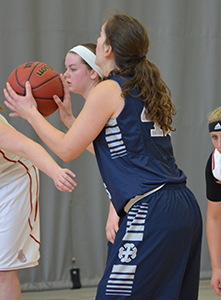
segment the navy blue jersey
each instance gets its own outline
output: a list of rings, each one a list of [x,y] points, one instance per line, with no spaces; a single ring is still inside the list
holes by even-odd
[[[177,166],[174,158],[170,135],[165,135],[161,128],[156,124],[146,119],[144,112],[144,106],[142,101],[137,97],[138,92],[135,90],[125,97],[125,105],[119,116],[115,119],[110,119],[94,142],[95,151],[98,164],[105,187],[112,202],[119,216],[125,215],[123,209],[129,199],[133,198],[137,195],[141,195],[165,183],[180,183],[186,181],[186,175]],[[116,76],[111,78],[121,86],[125,82],[123,78]]]

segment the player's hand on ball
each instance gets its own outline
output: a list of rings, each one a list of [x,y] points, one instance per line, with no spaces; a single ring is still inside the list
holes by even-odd
[[[9,76],[7,81],[16,93],[25,97],[26,93],[26,82],[28,81],[32,88],[32,94],[37,104],[37,108],[40,113],[45,117],[49,116],[56,111],[58,107],[53,98],[54,95],[58,95],[63,100],[63,86],[60,78],[58,72],[47,64],[42,62],[37,61],[33,62],[31,61],[23,64],[14,69]]]
[[[72,179],[76,177],[76,176],[73,172],[68,169],[63,169],[59,167],[57,171],[54,173],[53,177],[54,183],[58,190],[62,191],[63,192],[72,192],[77,185],[77,183]]]
[[[16,93],[12,88],[8,82],[6,84],[6,88],[4,89],[4,93],[6,100],[5,102],[4,100],[5,105],[10,109],[16,113],[11,113],[9,114],[11,117],[20,116],[25,119],[27,119],[28,115],[30,114],[31,110],[37,110],[37,104],[32,94],[30,82],[26,82],[26,94],[25,96],[21,96]]]
[[[60,78],[62,83],[64,92],[63,101],[56,95],[52,98],[54,98],[54,100],[58,106],[59,112],[59,116],[62,122],[69,128],[70,128],[74,121],[74,117],[72,113],[71,97],[70,94],[68,85],[63,75],[61,74],[60,73]]]

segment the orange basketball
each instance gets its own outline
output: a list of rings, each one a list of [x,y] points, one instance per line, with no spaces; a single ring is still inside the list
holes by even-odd
[[[45,63],[40,62],[36,61],[37,62],[28,62],[23,64],[19,66],[12,72],[7,80],[15,91],[17,94],[25,96],[25,85],[26,81],[29,81],[31,85],[33,95],[37,103],[37,107],[40,113],[46,117],[50,115],[56,111],[58,107],[53,98],[55,94],[63,100],[63,86],[59,76],[58,72],[51,67]]]

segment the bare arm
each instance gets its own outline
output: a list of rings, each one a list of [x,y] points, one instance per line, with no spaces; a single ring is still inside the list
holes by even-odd
[[[28,82],[26,84],[26,95],[25,97],[17,95],[11,88],[9,84],[7,84],[7,89],[4,89],[4,93],[7,100],[5,103],[7,107],[13,110],[30,123],[42,140],[46,143],[49,148],[65,161],[69,161],[79,156],[94,140],[106,124],[109,118],[115,117],[123,109],[124,101],[121,96],[121,92],[120,88],[116,82],[105,81],[99,84],[92,90],[81,112],[67,133],[65,134],[55,128],[37,111],[36,104],[31,92],[31,88]]]
[[[64,93],[63,101],[56,95],[54,96],[54,100],[58,106],[59,112],[59,116],[61,120],[66,126],[69,130],[73,124],[75,120],[75,118],[73,115],[72,110],[71,99],[69,89],[66,81],[63,75],[61,73],[60,76],[63,85]],[[93,144],[92,142],[87,148],[87,150],[93,154],[95,154]]]
[[[47,152],[42,146],[28,138],[13,128],[1,121],[0,122],[0,149],[6,150],[19,156],[28,159],[42,171],[54,180],[55,185],[59,190],[69,192],[73,190],[76,185],[75,181],[71,178],[75,177],[74,173],[67,169],[62,169]]]
[[[207,223],[206,227],[208,244],[210,253],[211,260],[212,272],[211,285],[217,294],[221,296],[221,289],[218,284],[221,284],[221,261],[220,263],[221,257],[221,202],[213,202],[208,200],[207,217]]]

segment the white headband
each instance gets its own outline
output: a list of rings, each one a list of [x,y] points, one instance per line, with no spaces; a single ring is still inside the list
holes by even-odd
[[[103,74],[100,68],[100,67],[95,64],[96,55],[91,51],[87,48],[83,46],[79,45],[69,50],[69,52],[73,52],[79,55],[85,62],[89,64],[91,68],[95,70],[101,78],[102,80],[103,78]]]

